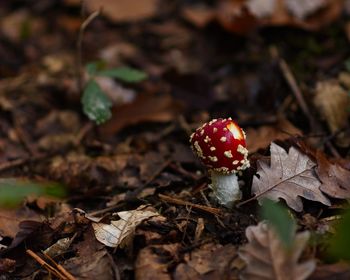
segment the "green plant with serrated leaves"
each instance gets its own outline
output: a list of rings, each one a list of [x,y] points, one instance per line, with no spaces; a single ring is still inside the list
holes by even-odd
[[[122,67],[110,69],[104,69],[104,65],[103,62],[93,62],[95,63],[90,63],[86,66],[86,70],[90,77],[84,88],[83,97],[82,95],[81,101],[83,106],[83,110],[90,120],[94,121],[97,124],[101,124],[105,122],[111,118],[112,114],[111,110],[112,102],[96,81],[95,77],[104,77],[115,78],[123,82],[132,83],[136,83],[144,80],[147,78],[147,74],[144,72],[133,68],[127,67]]]

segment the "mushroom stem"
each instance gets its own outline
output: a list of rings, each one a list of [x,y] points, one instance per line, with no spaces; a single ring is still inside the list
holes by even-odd
[[[240,190],[237,176],[235,173],[229,174],[223,174],[212,170],[210,171],[211,179],[211,183],[209,186],[214,192],[209,196],[220,204],[228,208],[232,208],[236,201],[240,200],[242,196],[241,190]]]

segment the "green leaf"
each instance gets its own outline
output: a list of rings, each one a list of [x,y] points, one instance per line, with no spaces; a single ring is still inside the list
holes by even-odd
[[[21,203],[24,198],[30,195],[46,195],[58,197],[63,197],[65,194],[65,190],[62,185],[55,183],[38,183],[30,181],[17,179],[13,178],[8,178],[4,179],[0,179],[0,207],[14,207]]]
[[[117,68],[106,70],[102,70],[97,72],[96,75],[114,78],[116,78],[122,81],[132,83],[136,83],[146,79],[148,75],[144,72],[133,68],[127,67],[119,67],[121,68]]]
[[[339,223],[336,227],[335,233],[333,237],[331,238],[330,247],[329,251],[331,255],[332,256],[343,259],[350,260],[350,249],[349,251],[350,245],[350,209],[343,214],[341,219]]]
[[[85,67],[86,70],[89,75],[92,76],[96,75],[98,72],[99,71],[105,67],[105,62],[101,60],[93,62],[87,64]]]
[[[267,220],[270,225],[274,228],[280,239],[287,248],[291,248],[293,241],[296,229],[296,224],[294,220],[286,208],[268,199],[264,199],[262,205],[261,214],[262,218]]]
[[[84,91],[81,101],[83,105],[83,110],[85,114],[90,118],[88,119],[95,121],[98,125],[106,121],[111,118],[112,113],[111,112],[112,103],[107,96],[102,90],[95,80],[91,79],[87,84]]]

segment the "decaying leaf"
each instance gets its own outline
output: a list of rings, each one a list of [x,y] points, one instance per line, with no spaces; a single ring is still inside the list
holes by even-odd
[[[157,12],[158,0],[143,0],[141,1],[135,0],[85,0],[84,2],[88,11],[93,12],[101,8],[105,16],[114,22],[126,22],[142,20],[146,19],[153,16]],[[65,0],[66,4],[76,5],[80,5],[81,2],[78,0]]]
[[[250,128],[246,129],[245,131],[247,135],[247,147],[250,153],[253,153],[262,148],[266,148],[272,141],[280,140],[281,141],[285,140],[295,135],[302,135],[302,131],[296,127],[290,122],[284,118],[280,118],[275,125],[268,125],[262,126],[256,129]]]
[[[327,80],[322,82],[318,82],[316,88],[316,93],[314,101],[316,107],[323,118],[326,122],[329,128],[332,133],[338,133],[336,137],[337,144],[342,147],[348,147],[350,144],[350,139],[349,135],[344,132],[339,133],[340,130],[345,128],[348,124],[348,118],[350,115],[349,107],[350,109],[350,97],[345,89],[341,86],[337,80]]]
[[[319,177],[322,182],[321,188],[320,186],[321,191],[332,197],[342,199],[350,199],[350,171],[346,169],[335,163],[334,164],[327,160],[326,156],[319,150],[316,155],[318,164],[317,171]]]
[[[324,196],[320,190],[321,183],[315,174],[314,168],[316,165],[308,156],[303,154],[295,148],[291,147],[288,153],[281,147],[274,143],[271,143],[270,149],[271,153],[271,161],[270,168],[264,161],[257,161],[258,170],[257,175],[253,177],[252,191],[258,198],[259,202],[265,197],[275,201],[281,198],[285,200],[288,206],[297,211],[302,211],[303,207],[301,197],[311,200],[320,202],[326,205],[330,205],[329,200]]]
[[[55,243],[45,250],[44,249],[44,253],[48,255],[53,258],[57,256],[62,254],[67,251],[71,244],[73,240],[73,239],[66,237],[68,238],[64,238],[60,239]]]
[[[135,265],[135,280],[168,280],[172,279],[168,271],[169,265],[177,258],[178,252],[180,248],[180,244],[176,243],[175,244],[155,245],[149,246],[142,249],[138,254]]]
[[[183,263],[179,264],[176,268],[173,278],[174,280],[189,279],[193,280],[208,279],[236,279],[237,270],[243,265],[242,261],[237,258],[237,252],[235,247],[231,244],[223,246],[219,244],[208,243],[190,252],[185,254]]]
[[[239,256],[248,264],[241,275],[241,279],[257,280],[264,279],[295,280],[301,280],[305,279],[314,271],[316,264],[314,260],[310,260],[300,263],[298,261],[311,234],[307,231],[299,233],[294,236],[294,243],[290,250],[289,250],[284,247],[274,231],[265,222],[261,222],[256,226],[249,226],[246,230],[246,235],[249,242],[241,248],[240,247]]]
[[[101,127],[100,130],[103,135],[109,136],[119,131],[123,128],[130,125],[134,125],[143,122],[167,122],[173,120],[176,116],[181,110],[181,105],[177,102],[171,98],[171,96],[166,94],[162,95],[148,94],[140,94],[133,102],[119,106],[115,107],[112,111],[113,115],[110,121]]]
[[[79,239],[77,244],[72,245],[74,249],[77,253],[77,256],[72,258],[67,259],[64,264],[65,269],[72,273],[76,278],[78,280],[88,279],[109,280],[115,279],[113,273],[112,262],[104,245],[97,241],[94,235],[93,229],[90,226],[83,234]],[[84,215],[86,214],[81,210]]]
[[[307,1],[289,0],[247,0],[245,1],[227,0],[220,1],[217,17],[220,23],[228,30],[238,33],[245,33],[257,27],[270,26],[294,26],[309,30],[316,30],[323,26],[328,24],[337,18],[341,13],[343,5],[342,0],[311,0]]]
[[[313,274],[311,275],[310,280],[326,280],[333,279],[342,280],[346,280],[350,279],[350,267],[349,263],[342,261],[337,263],[331,264],[318,265]]]
[[[0,212],[0,235],[6,237],[14,238],[20,229],[19,224],[23,221],[28,220],[40,222],[43,220],[40,215],[36,212],[26,207],[23,207],[19,209],[2,209]]]
[[[153,211],[148,210],[144,210],[146,206],[141,206],[135,210],[126,211],[118,212],[117,214],[121,219],[116,221],[111,221],[111,224],[97,223],[92,223],[95,233],[96,239],[107,246],[112,247],[122,247],[126,246],[133,237],[134,232],[137,226],[144,221],[152,217],[159,216],[159,214]]]

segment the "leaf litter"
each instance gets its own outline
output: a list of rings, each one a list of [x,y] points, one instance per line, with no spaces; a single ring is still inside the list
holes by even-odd
[[[41,195],[34,197],[28,187],[18,201],[18,210],[1,209],[0,226],[0,279],[44,279],[65,269],[71,279],[242,279],[253,272],[274,279],[279,274],[284,279],[331,279],[336,275],[346,280],[350,270],[336,255],[331,261],[325,251],[331,236],[347,236],[347,227],[338,235],[338,224],[349,197],[349,140],[348,111],[349,70],[346,62],[348,39],[346,18],[340,17],[343,1],[314,0],[310,1],[277,0],[273,1],[145,1],[135,4],[131,1],[85,1],[81,10],[80,1],[66,0],[59,3],[47,1],[24,7],[19,1],[0,4],[1,24],[0,30],[4,37],[0,43],[0,76],[0,172],[3,179],[18,178],[18,182],[24,178],[30,183],[56,181],[65,185],[67,196],[63,199],[49,199]],[[246,204],[229,211],[210,201],[207,175],[188,147],[188,135],[197,127],[210,119],[230,116],[246,129],[252,167],[241,175],[241,186]],[[77,88],[76,71],[76,39],[84,17],[102,7],[102,14],[84,30],[82,56],[83,64],[88,65],[102,59],[106,76],[92,76],[110,101],[101,103],[105,109],[95,111],[95,102],[89,103],[89,112],[101,121],[111,117],[103,126],[95,126],[82,114],[81,95]],[[293,75],[301,96],[295,96],[295,88],[284,81],[285,74],[269,51],[270,46],[277,49]],[[262,208],[256,201],[268,197],[280,202],[270,204],[270,215],[258,215]],[[308,125],[310,115],[318,121],[318,130]],[[269,220],[263,227],[262,218]],[[275,253],[267,259],[269,250]],[[140,207],[148,204],[152,209]]]

